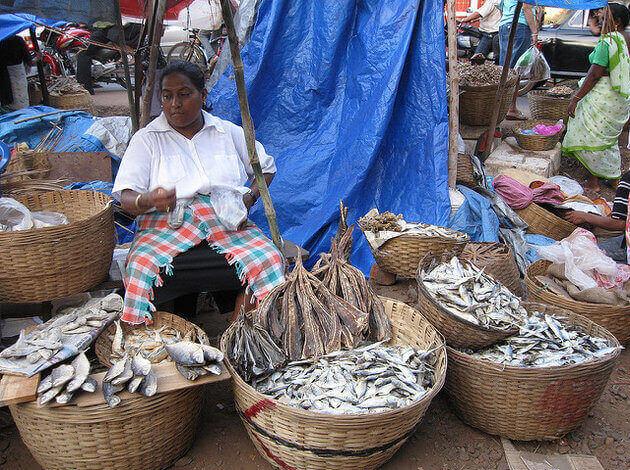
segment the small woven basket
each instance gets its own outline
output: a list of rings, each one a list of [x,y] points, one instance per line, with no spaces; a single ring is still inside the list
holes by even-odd
[[[440,302],[431,295],[425,287],[419,276],[420,271],[430,266],[433,261],[446,262],[452,258],[453,252],[440,255],[429,254],[421,261],[418,271],[417,283],[418,287],[418,303],[420,311],[429,321],[445,338],[447,345],[458,348],[479,349],[496,343],[518,332],[517,328],[505,330],[476,325],[457,316],[444,308]]]
[[[552,263],[545,260],[540,260],[529,266],[525,279],[529,294],[531,300],[557,306],[586,317],[597,324],[605,328],[613,334],[621,344],[626,344],[630,343],[630,307],[626,306],[616,306],[601,304],[596,304],[568,299],[552,292],[546,289],[536,278],[536,276],[545,275],[547,267]]]
[[[535,134],[525,134],[521,133],[521,130],[530,129],[539,124],[553,125],[557,122],[541,120],[530,120],[523,123],[520,128],[515,130],[514,135],[519,146],[525,150],[536,151],[543,151],[552,150],[558,143],[562,135],[562,131],[550,136],[546,136]]]
[[[236,325],[232,325],[222,336],[221,348],[226,355],[225,363],[232,377],[236,408],[250,437],[262,456],[275,468],[312,470],[325,469],[350,470],[359,469],[366,470],[378,468],[391,458],[414,431],[432,400],[442,387],[446,370],[446,357],[443,339],[418,311],[400,302],[383,298],[385,309],[392,322],[393,330],[392,345],[407,345],[422,349],[432,349],[436,351],[435,369],[436,382],[429,393],[413,404],[404,408],[385,412],[348,415],[336,415],[307,411],[289,406],[258,392],[242,380],[229,361],[227,353]]]
[[[107,278],[114,247],[114,231],[113,210],[110,197],[98,192],[75,190],[63,190],[35,194],[18,199],[32,211],[52,211],[64,213],[70,222],[66,225],[13,232],[0,232],[0,301],[20,303],[25,302],[42,302],[60,298],[89,290]]]
[[[498,84],[492,85],[476,87],[460,86],[459,106],[460,123],[473,126],[485,126],[489,125],[495,105]],[[516,89],[517,82],[515,77],[507,81],[499,112],[498,123],[504,120]]]
[[[157,311],[153,313],[153,322],[149,329],[158,329],[162,327],[171,327],[180,332],[183,337],[191,333],[191,340],[205,344],[209,344],[209,340],[206,334],[201,328],[179,316],[170,313]],[[95,352],[98,359],[101,364],[107,367],[111,367],[111,351],[112,341],[111,337],[114,335],[116,327],[112,323],[97,339],[95,345]],[[135,330],[149,328],[144,325],[131,325],[124,322],[121,322],[124,337]]]
[[[37,461],[46,470],[106,470],[115,469],[138,470],[159,470],[168,468],[184,454],[192,445],[202,408],[203,386],[188,388],[166,393],[159,393],[152,397],[136,396],[127,398],[114,409],[105,404],[86,406],[38,407],[35,402],[9,406],[10,410],[24,443]]]
[[[466,246],[461,254],[460,258],[471,262],[493,278],[502,284],[515,295],[521,297],[523,294],[523,285],[520,277],[520,273],[510,246],[500,243],[469,242]]]
[[[457,175],[456,182],[472,188],[478,185],[474,176],[474,171],[473,166],[470,155],[462,154],[458,154],[457,163]]]
[[[78,93],[58,95],[54,94],[50,95],[49,100],[51,108],[52,107],[60,109],[92,109],[92,99],[88,91]]]
[[[571,223],[555,215],[549,211],[535,203],[531,203],[530,205],[523,209],[515,211],[519,217],[525,221],[529,226],[527,231],[531,233],[544,235],[555,240],[561,240],[569,236],[577,227]]]
[[[370,246],[373,255],[379,268],[385,271],[403,278],[414,278],[417,272],[419,263],[427,253],[433,253],[437,254],[448,251],[460,254],[468,241],[460,241],[446,238],[436,237],[426,237],[416,234],[405,234],[386,241],[380,248],[376,249]]]
[[[448,367],[446,389],[457,413],[461,419],[471,426],[491,434],[522,441],[558,439],[582,424],[606,387],[607,382],[620,353],[619,349],[612,355],[579,364],[558,367],[522,368],[494,363],[476,358],[448,346]],[[613,335],[603,328],[583,317],[554,307],[538,305],[537,310],[567,318],[569,323],[582,326],[589,334],[609,339],[614,346],[620,345]]]
[[[556,122],[562,118],[565,125],[568,120],[568,106],[571,96],[566,96],[550,95],[546,90],[533,90],[528,93],[528,98],[531,115],[534,120],[548,120]]]

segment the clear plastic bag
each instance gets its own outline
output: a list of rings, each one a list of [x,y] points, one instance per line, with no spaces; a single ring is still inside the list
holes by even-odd
[[[549,66],[542,52],[537,47],[533,45],[519,58],[515,66],[515,71],[523,78],[535,81],[542,81],[550,79],[551,75]]]
[[[11,198],[0,198],[0,225],[5,226],[7,231],[14,231],[27,230],[33,228],[33,219],[30,211],[26,206]]]
[[[219,220],[226,229],[230,231],[236,231],[247,218],[247,209],[243,201],[243,195],[238,189],[227,186],[221,186],[217,185],[212,187],[210,192],[211,202]]]
[[[67,217],[63,214],[58,212],[41,211],[37,212],[32,212],[31,215],[33,220],[33,224],[34,228],[39,228],[55,226],[63,225],[67,225],[68,221]]]

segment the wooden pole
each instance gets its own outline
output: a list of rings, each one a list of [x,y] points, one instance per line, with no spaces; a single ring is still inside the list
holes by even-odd
[[[29,29],[29,33],[35,50],[38,54],[38,58],[36,64],[42,95],[43,105],[49,106],[50,101],[49,98],[49,94],[44,71],[43,64],[41,57],[41,53],[37,39],[36,30],[34,26]]]
[[[449,142],[448,165],[448,184],[450,188],[456,188],[457,172],[458,146],[459,124],[459,74],[457,60],[457,35],[455,0],[447,0],[447,22],[449,73],[448,71],[450,93],[449,104]]]
[[[522,7],[522,3],[520,0],[515,7],[514,16],[511,23],[507,47],[501,76],[495,99],[495,103],[487,134],[488,138],[487,144],[481,156],[484,161],[491,151],[498,119],[500,107],[505,90],[505,86],[507,79],[511,61],[515,36]]]
[[[255,133],[249,107],[244,75],[244,70],[239,48],[239,44],[234,24],[233,16],[230,4],[230,0],[221,0],[222,12],[224,22],[226,26],[234,70],[241,114],[246,143],[251,165],[253,169],[257,186],[258,186],[274,244],[282,251],[283,245],[277,222],[276,214],[255,147]]]
[[[134,97],[132,89],[130,71],[128,57],[126,51],[126,45],[120,7],[120,0],[116,1],[117,14],[116,15],[116,22],[119,33],[119,40],[120,52],[124,69],[126,88],[132,124],[132,132],[134,133],[138,130],[139,124],[138,116],[136,110]]]
[[[150,118],[151,104],[155,86],[155,82],[158,58],[159,54],[160,41],[163,30],[162,24],[166,5],[166,0],[153,0],[157,2],[157,7],[154,15],[152,19],[152,35],[150,38],[150,52],[148,68],[145,75],[146,79],[146,88],[142,98],[141,114],[140,121],[140,127],[144,127],[149,122]]]

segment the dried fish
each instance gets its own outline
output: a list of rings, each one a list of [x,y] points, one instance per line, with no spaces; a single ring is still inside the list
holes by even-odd
[[[87,357],[83,351],[73,360],[72,365],[74,369],[74,376],[68,384],[66,388],[67,392],[73,393],[80,388],[82,384],[86,381],[89,375],[90,371],[90,363]]]
[[[116,394],[124,389],[124,386],[120,385],[114,385],[108,382],[103,382],[102,386],[103,388],[103,395],[107,403],[110,408],[114,408],[121,403],[121,398]]]
[[[403,228],[401,221],[404,222],[402,214],[397,215],[387,211],[380,213],[377,211],[371,211],[363,217],[359,218],[358,223],[362,230],[374,232],[385,231],[402,232]]]
[[[145,378],[140,388],[141,393],[147,397],[151,397],[157,393],[158,385],[157,376],[151,371]]]
[[[84,391],[91,393],[95,392],[97,387],[97,383],[96,380],[91,377],[87,377],[85,381],[81,385],[81,389]]]
[[[477,65],[470,62],[459,62],[457,65],[460,78],[460,85],[466,87],[474,87],[498,85],[499,83],[502,71],[502,67],[489,63],[485,63]],[[508,80],[515,78],[515,73],[510,69]]]
[[[103,380],[104,383],[111,382],[115,378],[121,375],[125,370],[125,368],[128,358],[127,354],[120,359],[112,363],[112,365],[104,377]]]
[[[416,350],[410,347],[386,347],[379,342],[347,351],[341,351],[322,357],[317,360],[293,362],[263,378],[253,379],[252,386],[258,391],[293,406],[317,412],[341,414],[350,413],[371,413],[400,408],[410,405],[428,393],[435,383],[434,360],[434,352]]]
[[[82,351],[73,361],[72,364],[63,364],[53,369],[49,375],[43,378],[37,390],[38,396],[38,402],[41,406],[55,398],[56,402],[60,404],[65,404],[69,402],[76,391],[80,389],[90,391],[90,385],[82,387],[88,381],[93,382],[93,392],[96,388],[96,382],[89,378],[90,366],[89,360]]]
[[[181,341],[177,343],[165,345],[166,350],[173,361],[179,364],[187,366],[191,366],[204,365],[205,363],[204,350],[201,344],[188,341]]]

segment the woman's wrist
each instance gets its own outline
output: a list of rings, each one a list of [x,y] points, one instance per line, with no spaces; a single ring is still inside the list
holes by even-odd
[[[136,209],[142,213],[146,212],[150,206],[148,201],[147,200],[147,199],[149,195],[148,193],[138,193],[135,199],[135,203],[134,204]]]

